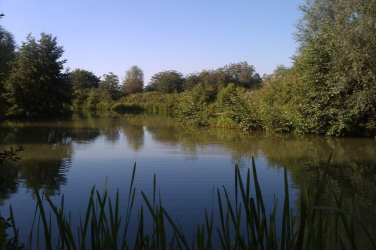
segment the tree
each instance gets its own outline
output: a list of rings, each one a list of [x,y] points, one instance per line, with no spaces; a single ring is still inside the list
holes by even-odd
[[[105,74],[103,75],[103,79],[99,84],[99,88],[104,90],[110,94],[112,100],[116,100],[121,97],[120,96],[121,93],[119,87],[119,77],[112,72],[107,73],[109,74]]]
[[[225,87],[229,83],[227,74],[223,71],[220,69],[216,69],[218,70],[204,70],[199,74],[200,80],[205,90],[212,94],[211,95],[210,99],[216,98],[215,97],[219,90]]]
[[[59,60],[62,56],[64,51],[62,47],[57,45],[57,39],[49,34],[42,33],[41,37],[38,41],[30,35],[27,37],[27,41],[23,42],[16,56],[15,62],[12,64],[13,68],[6,83],[6,89],[8,92],[6,97],[11,107],[10,113],[28,116],[52,116],[60,114],[64,111],[64,104],[70,103],[70,88],[66,74],[62,72],[64,64],[67,60]]]
[[[298,83],[301,89],[301,105],[300,109],[304,118],[301,127],[302,131],[337,135],[354,134],[372,133],[376,133],[376,5],[374,0],[307,0],[301,8],[303,15],[298,25],[297,40],[300,44],[295,62],[298,78]]]
[[[289,68],[283,65],[278,65],[275,70],[274,70],[272,74],[264,74],[262,78],[262,81],[264,85],[265,85],[269,84],[272,80],[279,79],[285,77],[291,70],[291,68]]]
[[[227,73],[229,83],[233,83],[238,86],[241,86],[246,88],[250,88],[257,85],[257,84],[261,83],[261,78],[258,73],[255,73],[255,69],[253,65],[249,65],[245,60],[244,62],[234,63],[225,66],[225,67],[221,70]]]
[[[201,80],[198,74],[196,73],[192,73],[187,75],[186,75],[184,80],[183,85],[182,87],[184,91],[188,91],[192,89],[198,84],[199,84]]]
[[[11,68],[10,62],[14,61],[15,57],[15,50],[16,46],[13,35],[2,27],[1,25],[0,27],[0,81],[1,87],[2,89],[5,80],[8,76],[10,72]]]
[[[92,88],[89,93],[87,98],[86,99],[84,103],[84,108],[87,110],[95,110],[97,109],[97,105],[99,104],[101,97],[99,93],[98,89],[96,89]]]
[[[82,69],[75,69],[73,72],[69,73],[69,80],[72,87],[75,90],[90,88],[98,88],[100,80],[100,78],[90,71],[89,71]]]
[[[0,27],[0,117],[1,117],[6,114],[5,113],[6,108],[5,106],[5,102],[2,96],[5,90],[4,84],[8,77],[10,73],[11,69],[11,62],[14,61],[15,57],[15,51],[16,45],[12,34],[4,29],[1,25]]]
[[[171,71],[164,71],[157,73],[152,76],[150,84],[152,88],[158,92],[163,93],[177,93],[181,91],[184,79],[182,74],[181,73],[174,70],[169,70]]]
[[[104,74],[103,76],[103,80],[99,83],[100,88],[110,90],[118,90],[119,88],[119,80],[118,76],[113,73],[114,72],[109,72],[108,74]]]
[[[123,82],[123,87],[126,92],[130,94],[141,92],[142,92],[143,87],[144,83],[144,74],[142,70],[137,66],[133,66],[128,70],[126,72],[125,78]]]

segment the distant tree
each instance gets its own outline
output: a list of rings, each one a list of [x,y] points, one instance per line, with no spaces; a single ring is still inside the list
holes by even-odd
[[[126,74],[123,83],[123,88],[126,92],[130,94],[135,93],[142,92],[144,83],[144,74],[142,70],[137,66],[133,66],[128,70],[127,69]]]
[[[187,91],[193,89],[196,85],[200,83],[201,80],[198,74],[196,73],[192,73],[187,75],[186,75],[183,83],[183,87],[182,87],[184,91]]]
[[[212,70],[203,70],[198,75],[203,88],[210,91],[214,91],[217,92],[219,87],[217,86],[221,84],[218,78],[218,71]]]
[[[204,70],[197,74],[192,74],[187,76],[183,86],[185,90],[189,90],[193,86],[199,82],[205,90],[209,95],[209,100],[213,102],[219,91],[228,86],[228,84],[233,83],[237,87],[251,88],[260,84],[262,80],[259,74],[255,72],[254,66],[250,65],[246,62],[235,63],[229,64],[215,70]]]
[[[289,68],[283,65],[278,65],[275,70],[274,70],[272,74],[264,74],[262,78],[262,82],[263,80],[264,84],[268,84],[271,80],[275,79],[279,79],[279,78],[283,77],[291,71],[291,68]]]
[[[70,88],[66,74],[62,72],[64,64],[67,60],[59,60],[62,56],[64,51],[62,47],[57,45],[57,39],[49,34],[41,33],[41,38],[37,41],[33,36],[29,35],[26,42],[23,42],[17,54],[12,70],[6,83],[7,95],[7,99],[11,106],[11,113],[21,114],[28,116],[53,116],[59,114],[64,111],[64,104],[70,103]]]
[[[253,65],[249,65],[245,60],[245,62],[233,63],[225,66],[222,70],[227,73],[229,83],[233,83],[238,86],[241,86],[246,88],[250,88],[260,83],[261,83],[261,78],[259,74],[255,73],[255,69]]]
[[[112,72],[107,73],[109,74],[105,74],[103,75],[103,79],[99,84],[100,88],[110,90],[115,90],[119,89],[119,77]]]
[[[143,92],[150,92],[155,91],[151,85],[149,84],[145,86],[143,90]]]
[[[150,84],[152,88],[158,92],[163,93],[176,93],[181,91],[184,79],[182,73],[178,72],[174,70],[169,70],[171,71],[165,71],[157,73],[152,76]]]
[[[72,87],[75,90],[90,88],[98,88],[100,80],[100,78],[90,71],[89,71],[82,69],[75,69],[73,72],[69,73],[69,80]]]
[[[200,82],[208,95],[209,99],[209,103],[215,100],[218,92],[220,90],[226,86],[229,83],[227,73],[221,70],[222,69],[218,69],[216,70],[203,70],[203,71],[199,73]]]
[[[118,100],[116,99],[120,98],[120,94],[119,77],[112,72],[107,73],[109,74],[105,74],[103,75],[103,79],[99,84],[99,88],[108,92],[111,97],[112,100]]]

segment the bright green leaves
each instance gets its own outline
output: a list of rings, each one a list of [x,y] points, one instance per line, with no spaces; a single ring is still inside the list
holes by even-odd
[[[375,132],[374,122],[376,98],[376,53],[375,43],[376,39],[376,5],[374,1],[368,0],[357,1],[353,0],[341,0],[337,1],[329,0],[318,0],[316,1],[307,1],[301,8],[303,15],[298,26],[297,39],[300,43],[299,54],[295,63],[299,85],[303,91],[300,97],[301,111],[305,121],[301,125],[303,132],[319,133],[333,135],[366,134]]]

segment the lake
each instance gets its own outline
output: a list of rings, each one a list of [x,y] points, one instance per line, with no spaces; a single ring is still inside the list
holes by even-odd
[[[345,190],[345,207],[350,209],[353,196],[355,203],[354,212],[374,234],[376,227],[376,141],[372,138],[342,138],[308,135],[271,133],[213,128],[198,128],[182,126],[176,118],[168,116],[141,114],[137,115],[119,115],[112,112],[84,115],[75,114],[71,119],[32,122],[7,121],[0,124],[1,150],[22,145],[26,150],[18,155],[22,158],[19,162],[0,166],[0,212],[3,217],[9,216],[9,204],[13,207],[16,223],[20,229],[21,241],[26,242],[29,233],[35,210],[36,203],[33,186],[51,196],[56,205],[60,203],[61,195],[65,195],[65,211],[71,211],[73,223],[78,223],[79,217],[85,213],[91,189],[95,185],[98,190],[103,191],[107,179],[107,187],[110,197],[114,198],[117,188],[120,193],[121,208],[125,211],[130,182],[134,164],[137,164],[135,183],[137,190],[132,220],[136,223],[139,207],[145,204],[139,192],[143,191],[151,200],[152,196],[154,174],[156,174],[157,184],[165,208],[173,218],[177,218],[188,236],[196,229],[197,223],[204,224],[205,208],[209,210],[214,206],[214,214],[218,215],[217,201],[213,196],[213,190],[225,186],[232,198],[234,197],[234,166],[238,163],[241,174],[245,177],[254,156],[259,180],[267,208],[271,210],[275,198],[279,198],[278,207],[282,209],[284,194],[284,167],[287,171],[293,208],[299,199],[300,188],[303,184],[307,186],[316,180],[316,170],[321,171],[333,149],[333,156],[329,173],[328,187],[324,195],[328,205],[333,205],[332,192],[340,193],[342,186]],[[131,227],[128,237],[131,242],[136,229]],[[219,227],[219,222],[215,221],[214,227]]]

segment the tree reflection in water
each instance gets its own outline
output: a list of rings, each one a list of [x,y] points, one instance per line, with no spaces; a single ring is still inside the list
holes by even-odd
[[[176,118],[167,116],[131,115],[119,115],[107,112],[94,114],[76,115],[70,120],[43,122],[6,122],[1,125],[0,130],[1,148],[22,145],[27,149],[21,155],[22,160],[18,163],[6,165],[0,168],[0,205],[13,194],[17,192],[20,185],[30,189],[35,186],[51,195],[59,193],[61,185],[67,184],[66,173],[70,168],[74,153],[75,144],[81,147],[92,144],[96,139],[103,137],[108,144],[116,144],[123,135],[130,149],[136,152],[141,151],[144,147],[146,134],[150,136],[155,143],[168,145],[175,148],[188,159],[198,159],[199,155],[203,150],[218,149],[231,155],[232,163],[244,166],[252,156],[264,158],[268,163],[268,168],[280,169],[286,167],[290,174],[294,184],[298,187],[304,183],[316,180],[316,170],[322,171],[322,166],[333,149],[334,154],[329,173],[329,184],[324,194],[323,205],[334,205],[332,192],[339,193],[343,186],[345,190],[345,208],[351,210],[351,199],[355,196],[355,205],[354,212],[376,232],[376,171],[376,140],[364,138],[340,138],[320,136],[256,132],[246,132],[239,130],[230,130],[214,128],[199,128],[180,126]]]

